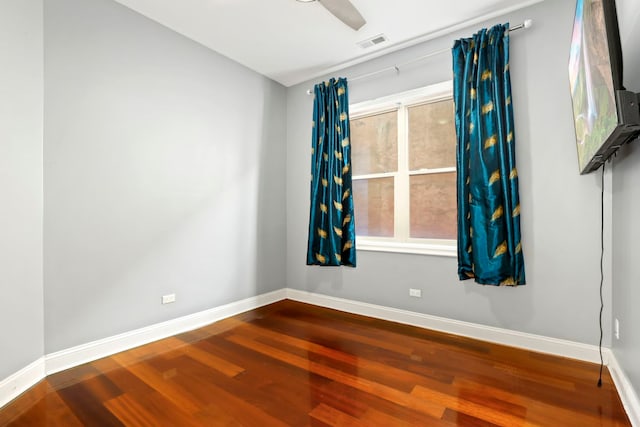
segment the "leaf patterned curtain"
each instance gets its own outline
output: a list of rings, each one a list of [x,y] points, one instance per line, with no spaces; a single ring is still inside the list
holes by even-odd
[[[507,24],[482,30],[470,38],[457,40],[453,47],[454,94],[457,140],[458,246],[458,273],[460,280],[472,279],[481,284],[517,286],[525,284],[525,271],[521,240],[518,177],[515,160],[515,142],[509,66],[509,28]]]
[[[350,132],[349,121],[347,79],[341,78],[318,84],[314,87],[314,102],[312,134],[311,195],[307,258],[307,265],[335,266],[344,265],[356,267],[355,233],[353,199],[351,192]]]

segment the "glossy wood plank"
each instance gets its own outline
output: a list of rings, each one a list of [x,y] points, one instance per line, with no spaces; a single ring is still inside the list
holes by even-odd
[[[411,408],[433,417],[440,418],[445,408],[428,400],[414,398],[412,395],[364,378],[358,375],[351,374],[316,362],[312,360],[300,358],[272,347],[245,338],[237,335],[233,335],[228,339],[245,347],[298,367],[307,369],[309,371],[359,390],[382,397],[382,398],[403,406]]]
[[[602,388],[596,387],[598,365],[508,347],[290,301],[281,301],[198,329],[52,375],[0,410],[0,426],[143,426],[160,425],[183,426],[468,426],[630,426],[609,373],[605,368]]]
[[[334,408],[324,404],[320,404],[311,410],[310,414],[314,419],[322,421],[324,424],[332,426],[359,427],[367,427],[366,423],[348,414],[342,412]]]
[[[11,425],[16,427],[20,426],[75,427],[81,427],[84,425],[66,404],[57,393],[47,393],[31,405],[29,410],[24,413],[21,417],[15,417]],[[4,425],[1,421],[0,425]]]
[[[91,425],[100,420],[100,426],[110,427],[112,426],[116,427],[124,425],[104,406],[104,402],[92,394],[92,387],[82,382],[60,389],[58,393],[75,416],[85,425]]]
[[[144,427],[156,425],[160,419],[164,425],[187,427],[199,426],[200,424],[188,412],[164,398],[164,397],[155,391],[144,396],[134,396],[126,394],[120,396],[109,400],[104,403],[104,406],[120,420],[125,426],[135,426]]]
[[[154,390],[163,395],[166,400],[182,408],[189,413],[193,413],[199,410],[198,404],[191,399],[187,394],[187,390],[171,381],[171,377],[160,372],[155,369],[147,363],[142,362],[134,365],[129,365],[126,369],[135,376]],[[119,354],[112,357],[117,361],[121,358]]]
[[[232,362],[219,357],[212,353],[202,350],[195,345],[191,345],[180,349],[180,354],[184,355],[224,374],[230,377],[234,377],[240,373],[244,372],[245,369]]]

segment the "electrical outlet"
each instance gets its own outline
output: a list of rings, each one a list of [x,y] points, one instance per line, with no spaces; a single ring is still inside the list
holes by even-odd
[[[167,295],[163,295],[162,298],[162,304],[167,304],[172,303],[176,301],[176,297],[175,294],[169,294]]]
[[[616,339],[620,339],[620,323],[618,319],[616,318],[614,321],[614,334]]]
[[[421,289],[417,289],[411,288],[409,290],[409,295],[412,297],[421,298]]]

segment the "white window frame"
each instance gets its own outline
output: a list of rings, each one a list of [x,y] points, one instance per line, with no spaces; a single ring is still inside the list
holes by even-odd
[[[455,166],[444,168],[409,171],[408,116],[406,107],[441,101],[453,98],[453,85],[451,80],[444,82],[376,99],[350,105],[350,120],[392,111],[398,111],[398,167],[396,172],[368,174],[364,175],[353,175],[352,180],[370,179],[388,177],[394,177],[394,237],[361,236],[357,235],[357,250],[403,253],[457,257],[457,243],[455,239],[435,239],[413,238],[409,237],[410,215],[409,177],[413,175],[430,174],[449,172],[455,172]]]

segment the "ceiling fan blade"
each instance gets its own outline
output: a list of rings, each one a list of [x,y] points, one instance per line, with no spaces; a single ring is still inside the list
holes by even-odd
[[[318,2],[324,6],[327,10],[344,23],[356,31],[357,31],[367,22],[349,0],[318,0]]]

